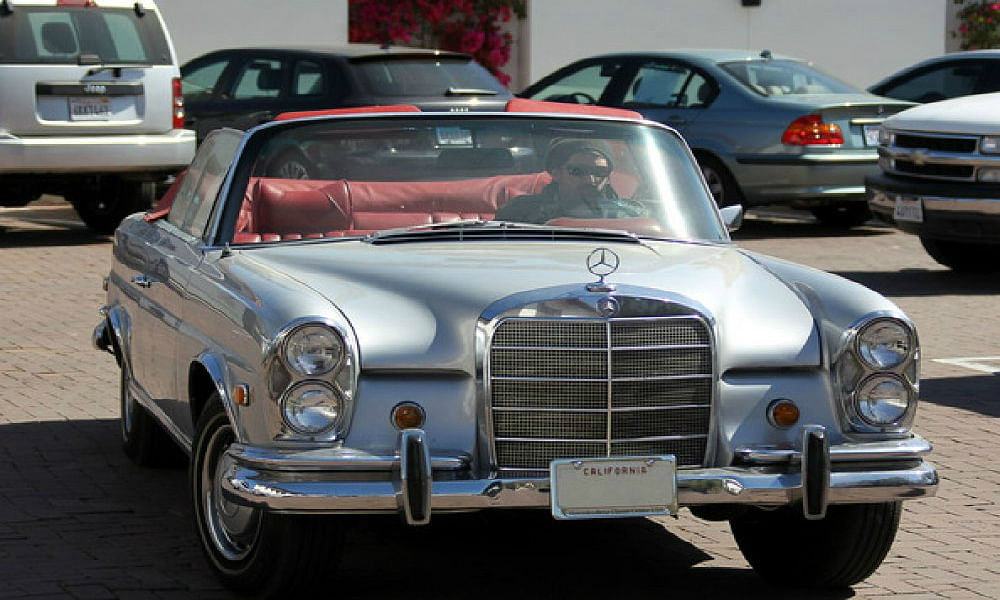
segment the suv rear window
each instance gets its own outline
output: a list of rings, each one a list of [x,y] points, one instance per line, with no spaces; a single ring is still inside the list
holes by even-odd
[[[166,65],[172,64],[168,45],[156,14],[147,8],[141,18],[134,9],[116,9],[93,7],[57,6],[15,6],[8,14],[0,13],[0,64],[81,64],[102,63]],[[92,55],[81,62],[80,55]]]
[[[482,66],[469,59],[423,59],[366,60],[352,63],[367,90],[373,96],[436,96],[445,95],[449,89],[470,89],[489,90],[499,93],[505,93],[506,89]]]

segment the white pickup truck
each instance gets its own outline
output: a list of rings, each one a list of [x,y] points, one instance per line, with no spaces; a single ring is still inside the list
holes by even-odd
[[[1000,92],[961,97],[914,107],[887,118],[881,127],[878,152],[882,173],[865,178],[869,207],[875,215],[905,231],[919,235],[923,246],[936,261],[953,269],[965,271],[987,271],[1000,269]]]

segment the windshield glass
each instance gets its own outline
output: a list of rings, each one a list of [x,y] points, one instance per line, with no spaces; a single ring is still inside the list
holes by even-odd
[[[165,65],[172,64],[167,42],[155,12],[147,8],[141,18],[133,8],[114,9],[91,6],[15,6],[8,14],[0,10],[0,63],[79,64],[81,55],[90,55],[90,60],[106,63]]]
[[[396,58],[389,60],[369,60],[353,63],[367,91],[374,96],[441,96],[450,90],[490,90],[498,93],[505,92],[505,88],[484,68],[474,61],[462,59],[419,58],[407,59]]]
[[[805,63],[789,60],[772,59],[765,60],[740,61],[720,64],[723,68],[752,90],[766,96],[778,96],[794,94],[859,93],[862,91],[817,70]]]
[[[253,131],[237,170],[238,191],[230,195],[240,206],[233,243],[250,243],[363,235],[394,228],[439,226],[461,221],[468,226],[491,227],[491,220],[551,228],[613,229],[645,236],[697,241],[725,241],[729,240],[696,166],[678,135],[657,125],[567,118],[440,116],[415,117],[348,118],[302,121]]]

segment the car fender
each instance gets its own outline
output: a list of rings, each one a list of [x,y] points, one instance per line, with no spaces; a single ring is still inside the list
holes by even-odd
[[[237,409],[233,398],[229,391],[231,387],[231,373],[226,360],[223,356],[215,352],[204,352],[195,359],[192,368],[196,365],[201,366],[208,375],[211,380],[214,390],[218,393],[237,441],[242,443],[246,437],[239,425],[239,421],[236,417]],[[193,421],[197,423],[198,414],[192,414]]]

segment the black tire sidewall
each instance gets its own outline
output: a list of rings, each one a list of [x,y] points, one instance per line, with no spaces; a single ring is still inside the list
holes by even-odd
[[[81,220],[93,231],[100,234],[111,234],[124,218],[134,213],[147,210],[152,204],[155,194],[155,185],[148,182],[130,181],[114,178],[108,178],[96,186],[84,186],[66,192],[66,198],[73,206]]]
[[[706,181],[711,185],[705,172],[707,170],[712,172],[718,177],[723,189],[721,199],[716,199],[713,195],[713,199],[717,204],[719,208],[743,203],[743,198],[742,193],[737,182],[726,166],[718,159],[713,156],[701,153],[697,153],[696,157],[699,167],[706,176]]]

